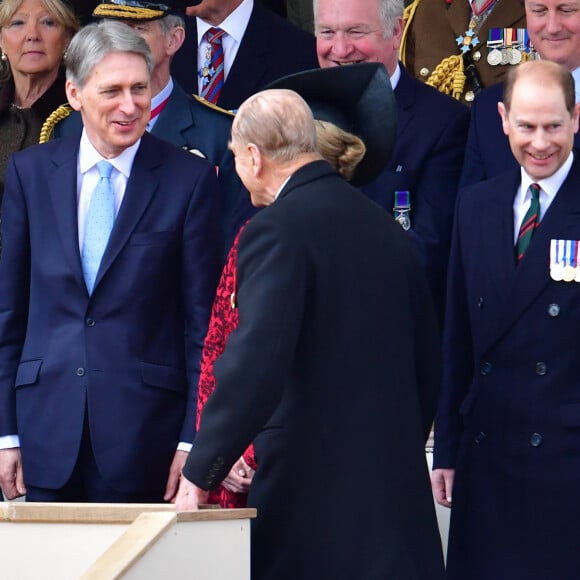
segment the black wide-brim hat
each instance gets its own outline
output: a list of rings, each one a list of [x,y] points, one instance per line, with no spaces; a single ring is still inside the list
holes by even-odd
[[[360,63],[349,65],[309,70],[283,77],[269,84],[265,89],[289,89],[298,93],[309,104],[315,119],[331,122],[346,131],[354,134],[361,138],[366,147],[366,154],[357,167],[351,183],[358,186],[370,183],[384,170],[390,160],[396,137],[397,122],[396,103],[388,74],[383,64],[377,63]]]
[[[160,0],[156,2],[151,2],[143,0],[108,0],[97,5],[93,12],[93,18],[112,18],[121,20],[148,21],[159,19],[171,14],[185,16],[185,8],[191,4],[186,0],[178,0],[168,1]]]

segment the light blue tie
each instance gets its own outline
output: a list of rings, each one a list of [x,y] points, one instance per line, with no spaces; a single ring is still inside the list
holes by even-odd
[[[114,192],[111,177],[113,167],[109,162],[102,160],[96,164],[100,178],[93,192],[86,217],[83,249],[81,257],[84,277],[89,294],[92,294],[99,267],[113,227],[115,215]]]

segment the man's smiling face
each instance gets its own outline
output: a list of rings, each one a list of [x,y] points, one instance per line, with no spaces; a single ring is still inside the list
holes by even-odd
[[[363,62],[382,62],[391,76],[395,72],[398,60],[398,54],[403,26],[402,19],[397,18],[392,29],[385,31],[386,24],[381,17],[379,0],[319,0],[315,5],[316,11],[315,15],[318,58],[321,68]]]

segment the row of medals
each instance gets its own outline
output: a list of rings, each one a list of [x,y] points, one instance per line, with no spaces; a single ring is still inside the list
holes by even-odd
[[[509,65],[516,65],[529,60],[540,60],[540,56],[534,51],[532,46],[530,45],[529,51],[523,50],[519,45],[508,47],[506,46],[498,47],[497,43],[493,42],[488,42],[487,45],[489,51],[487,57],[487,61],[490,66]]]
[[[580,269],[578,251],[578,243],[570,240],[551,240],[550,253],[550,276],[553,280],[558,282],[562,281],[569,282],[580,282]]]

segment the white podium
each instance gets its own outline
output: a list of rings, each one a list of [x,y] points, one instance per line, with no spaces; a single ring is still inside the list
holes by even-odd
[[[250,580],[250,519],[256,516],[255,509],[202,509],[196,512],[176,513],[173,506],[168,504],[94,504],[6,502],[0,505],[0,560],[2,580],[71,580],[75,579],[90,580],[130,579],[147,580],[171,578],[196,578],[206,580]]]

